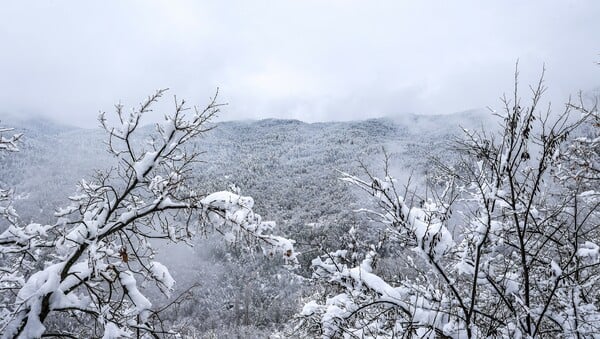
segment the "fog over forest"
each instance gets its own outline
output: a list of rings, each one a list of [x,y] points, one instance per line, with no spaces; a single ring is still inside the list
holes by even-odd
[[[22,2],[0,4],[0,138],[0,338],[554,338],[600,338],[600,50],[597,44],[600,7],[594,0],[503,2],[384,1],[370,4],[357,1],[241,2],[212,4],[201,1],[112,1],[86,4],[65,0],[44,3]]]

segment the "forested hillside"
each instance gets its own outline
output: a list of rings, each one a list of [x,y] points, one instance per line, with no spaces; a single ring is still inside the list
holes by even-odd
[[[360,161],[378,168],[382,161],[384,148],[391,156],[397,177],[407,178],[412,173],[415,178],[422,178],[429,157],[448,157],[447,142],[462,133],[459,124],[473,129],[487,120],[485,112],[466,112],[448,116],[410,116],[399,119],[381,119],[348,122],[310,123],[293,120],[240,121],[216,123],[214,128],[196,141],[197,150],[204,152],[193,166],[193,179],[196,186],[208,192],[223,190],[235,184],[245,195],[255,197],[255,209],[266,219],[276,221],[281,233],[297,241],[301,266],[293,271],[280,267],[280,263],[245,253],[213,239],[198,238],[193,249],[178,245],[166,245],[168,250],[161,260],[170,264],[172,274],[177,281],[176,290],[183,291],[193,286],[191,300],[184,304],[185,317],[173,316],[173,321],[192,326],[181,326],[182,330],[199,335],[203,333],[222,333],[228,328],[234,333],[264,329],[264,334],[287,323],[300,307],[300,298],[307,293],[311,259],[321,253],[339,246],[350,228],[366,221],[365,216],[354,211],[365,202],[340,180],[340,171],[357,172]],[[4,122],[24,134],[20,152],[2,156],[1,168],[3,184],[16,190],[14,205],[25,222],[52,223],[55,210],[68,204],[80,178],[90,178],[95,172],[116,166],[106,149],[106,135],[99,129],[85,130],[42,120],[25,121],[11,120]],[[149,133],[153,127],[148,125],[145,129]]]
[[[579,103],[568,102],[563,113],[542,112],[538,106],[544,90],[541,79],[528,106],[521,107],[515,87],[515,100],[506,99],[501,113],[470,112],[448,116],[408,116],[400,120],[389,119],[309,124],[294,120],[264,120],[209,124],[221,106],[213,99],[206,109],[186,116],[184,102],[176,103],[174,114],[155,126],[141,126],[141,117],[165,92],[160,90],[126,118],[117,106],[120,123],[112,127],[101,115],[102,133],[42,122],[11,123],[16,129],[2,129],[2,154],[1,211],[8,225],[0,234],[3,325],[8,337],[60,336],[73,333],[114,338],[137,335],[200,337],[257,337],[392,338],[398,335],[433,338],[534,337],[598,333],[597,272],[600,263],[598,197],[598,115],[596,102],[580,97]],[[79,329],[71,318],[92,322]]]
[[[198,143],[198,149],[205,152],[194,176],[200,185],[208,190],[234,184],[260,201],[263,214],[275,217],[287,223],[299,218],[315,223],[322,213],[333,214],[343,206],[336,199],[343,199],[344,193],[332,194],[336,188],[343,189],[338,183],[336,170],[349,171],[357,165],[356,161],[380,154],[383,147],[397,159],[397,170],[403,173],[424,171],[424,160],[429,156],[439,157],[447,154],[444,150],[447,141],[461,134],[460,126],[477,127],[482,118],[472,111],[452,116],[412,116],[401,120],[379,119],[357,122],[305,123],[294,120],[280,120],[242,121],[217,123],[215,129],[204,135]],[[18,197],[17,206],[23,204],[22,217],[45,221],[54,209],[72,193],[79,178],[90,176],[97,170],[110,168],[111,164],[106,150],[104,133],[99,129],[81,129],[57,124],[46,120],[15,121],[7,120],[6,124],[25,134],[21,152],[9,156],[3,155],[2,167],[4,183],[15,188]]]

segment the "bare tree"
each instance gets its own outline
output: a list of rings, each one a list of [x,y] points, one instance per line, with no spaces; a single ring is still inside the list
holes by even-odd
[[[121,105],[116,106],[116,125],[111,125],[103,112],[98,119],[108,135],[108,149],[118,163],[110,171],[97,172],[93,180],[81,180],[77,194],[69,198],[73,204],[56,212],[57,222],[52,225],[13,225],[0,236],[0,251],[14,263],[5,274],[15,276],[12,295],[4,294],[0,330],[4,338],[75,337],[160,337],[176,334],[161,323],[158,311],[143,293],[139,283],[151,283],[168,296],[173,289],[174,280],[165,266],[155,260],[154,240],[189,242],[198,231],[216,231],[225,235],[230,242],[243,237],[252,240],[271,255],[279,255],[290,262],[296,260],[291,240],[271,235],[273,223],[264,222],[252,210],[254,199],[225,191],[206,195],[189,184],[192,174],[190,165],[197,161],[200,154],[190,142],[212,128],[209,122],[219,111],[221,104],[216,103],[216,94],[204,109],[189,108],[184,101],[175,100],[174,112],[157,125],[155,133],[142,140],[141,119],[164,94],[166,90],[160,90],[143,102],[138,108],[126,114]]]
[[[423,198],[408,191],[401,191],[386,165],[382,180],[367,169],[365,180],[345,173],[343,178],[373,196],[379,207],[367,212],[387,228],[387,236],[381,241],[373,243],[364,251],[364,260],[358,265],[351,265],[350,251],[337,251],[313,260],[315,277],[328,287],[326,294],[317,294],[300,313],[298,331],[330,337],[438,337],[467,338],[492,337],[588,337],[599,332],[598,292],[600,223],[598,167],[598,131],[596,107],[569,102],[561,113],[553,115],[550,106],[542,107],[541,101],[544,91],[543,74],[537,86],[531,87],[531,100],[527,105],[520,98],[516,71],[513,97],[503,97],[503,112],[497,114],[500,119],[500,132],[465,131],[465,138],[455,147],[461,159],[457,164],[442,169],[442,185]],[[394,280],[386,280],[378,275],[376,263],[386,253],[395,253],[400,270]],[[590,135],[572,138],[586,125],[591,127]]]

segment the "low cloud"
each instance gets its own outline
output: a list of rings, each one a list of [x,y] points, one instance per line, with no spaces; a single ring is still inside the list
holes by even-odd
[[[544,62],[548,68],[547,82],[551,99],[562,101],[571,93],[598,87],[600,68],[593,63],[599,59],[598,41],[600,2],[583,0],[522,2],[518,1],[395,2],[326,1],[275,2],[265,0],[253,2],[238,1],[203,4],[191,1],[109,1],[97,5],[72,1],[32,2],[27,1],[5,4],[0,14],[0,74],[0,112],[24,115],[40,114],[79,126],[94,126],[98,110],[108,110],[118,101],[132,106],[157,88],[171,87],[172,93],[201,105],[220,85],[223,101],[231,103],[220,118],[225,120],[270,117],[293,118],[311,121],[346,120],[407,113],[441,114],[494,104],[503,91],[510,91],[515,60],[520,59],[523,84],[535,81]]]

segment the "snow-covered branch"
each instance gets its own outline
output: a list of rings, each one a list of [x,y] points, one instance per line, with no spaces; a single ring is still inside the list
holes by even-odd
[[[387,154],[381,179],[363,165],[364,175],[360,177],[342,172],[342,179],[372,197],[375,207],[360,209],[385,228],[388,235],[381,243],[368,244],[363,241],[353,241],[340,250],[320,256],[313,261],[314,277],[324,289],[311,297],[300,314],[297,332],[325,337],[370,338],[416,337],[420,338],[549,337],[596,337],[600,330],[599,280],[600,272],[600,182],[598,174],[598,116],[596,106],[567,104],[563,112],[554,115],[549,109],[542,110],[543,78],[532,89],[531,101],[527,106],[518,96],[518,79],[515,75],[515,96],[503,98],[504,114],[497,114],[501,121],[501,131],[465,131],[465,137],[454,147],[458,160],[439,169],[441,180],[429,180],[438,186],[430,187],[430,199],[404,196],[390,173]],[[377,262],[394,261],[396,271],[391,272],[378,268]],[[354,259],[360,255],[363,261],[357,264]]]
[[[14,152],[19,150],[18,145],[18,141],[22,138],[23,134],[21,133],[13,134],[8,137],[6,137],[3,135],[14,130],[11,128],[6,128],[0,127],[0,152],[5,151],[10,152]]]
[[[156,251],[151,243],[153,239],[189,242],[200,228],[220,230],[228,241],[233,241],[242,232],[251,237],[270,255],[277,254],[291,263],[295,263],[294,242],[271,234],[274,224],[262,221],[259,215],[252,211],[253,199],[232,193],[221,192],[205,195],[198,193],[198,189],[190,186],[190,166],[200,153],[187,146],[191,140],[212,128],[208,121],[219,112],[221,105],[213,97],[204,109],[189,109],[183,101],[176,101],[174,111],[155,127],[155,133],[143,142],[142,118],[164,94],[166,90],[160,90],[143,102],[138,109],[125,114],[121,106],[117,106],[117,124],[110,125],[104,113],[100,115],[101,125],[108,135],[108,148],[118,162],[115,169],[97,174],[93,180],[80,180],[77,194],[69,198],[72,204],[56,212],[57,222],[53,225],[14,225],[0,235],[1,252],[30,264],[14,267],[8,277],[16,281],[11,287],[16,293],[12,301],[3,305],[0,329],[4,338],[39,337],[56,329],[49,328],[49,319],[76,320],[87,325],[70,334],[76,337],[93,337],[114,338],[143,333],[154,335],[166,332],[154,322],[159,319],[142,287],[142,282],[153,282],[167,297],[173,290],[175,281],[166,266],[155,260]]]

